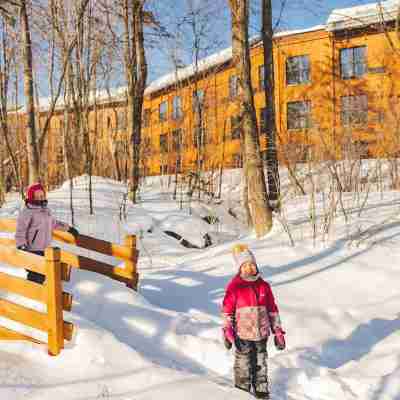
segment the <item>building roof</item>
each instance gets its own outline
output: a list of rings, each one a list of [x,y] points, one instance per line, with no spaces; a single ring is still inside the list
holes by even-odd
[[[345,29],[357,28],[376,23],[392,21],[396,19],[400,4],[400,0],[388,0],[377,3],[373,3],[354,7],[338,9],[334,9],[328,17],[326,25],[319,25],[304,29],[297,30],[281,31],[274,34],[274,38],[279,38],[313,32],[320,30],[333,31]],[[149,84],[145,90],[145,96],[167,88],[188,79],[196,74],[204,72],[222,65],[228,62],[232,59],[232,47],[229,47],[200,60],[197,65],[193,64],[167,74],[155,80]],[[97,104],[122,101],[126,99],[126,87],[119,87],[108,90],[97,90],[96,96],[91,96],[92,102],[96,98]],[[51,103],[49,98],[41,98],[39,101],[39,110],[43,112],[49,109]],[[251,38],[251,45],[254,47],[260,45],[261,41],[260,37]],[[62,109],[64,104],[63,100],[61,97],[57,103],[56,109]],[[25,112],[25,107],[22,107],[18,112]]]
[[[399,6],[400,6],[400,0],[388,0],[385,1],[358,6],[348,8],[334,9],[327,20],[327,30],[332,31],[346,29],[357,28],[377,23],[392,21],[396,19]]]
[[[200,60],[197,64],[192,64],[186,67],[179,69],[176,71],[163,76],[151,83],[145,90],[145,96],[178,83],[193,76],[197,73],[201,73],[224,64],[232,59],[232,47],[229,47]],[[325,30],[325,25],[318,25],[310,28],[299,30],[294,30],[277,32],[274,34],[274,38],[278,38],[321,30]],[[261,43],[261,38],[257,36],[249,40],[252,47],[254,47]]]

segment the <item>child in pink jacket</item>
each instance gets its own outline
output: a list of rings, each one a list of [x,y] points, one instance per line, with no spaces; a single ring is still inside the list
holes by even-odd
[[[253,391],[256,398],[269,399],[269,395],[267,367],[267,342],[269,335],[273,332],[275,345],[279,350],[283,350],[285,346],[284,332],[281,326],[279,312],[270,285],[262,279],[257,267],[255,258],[251,251],[244,245],[236,245],[233,250],[234,259],[238,269],[238,273],[230,282],[226,290],[222,308],[225,322],[223,330],[225,346],[229,349],[235,344],[234,382],[237,388],[247,391]]]
[[[50,211],[47,207],[47,202],[45,192],[43,186],[39,183],[31,185],[28,189],[25,202],[26,206],[19,214],[17,220],[17,225],[15,237],[17,248],[32,253],[43,256],[45,249],[52,243],[52,233],[54,229],[67,231],[76,237],[79,235],[78,231],[74,228],[53,218]],[[27,270],[28,272],[27,279],[36,283],[43,284],[45,276],[39,273]]]

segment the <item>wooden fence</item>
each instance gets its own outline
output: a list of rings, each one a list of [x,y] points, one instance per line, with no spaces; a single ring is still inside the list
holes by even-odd
[[[48,338],[49,354],[57,355],[63,347],[64,339],[71,340],[73,327],[69,322],[63,322],[63,310],[70,311],[72,304],[72,296],[62,291],[61,280],[68,281],[70,277],[71,268],[77,268],[101,274],[123,283],[137,291],[138,275],[136,266],[138,255],[136,248],[136,237],[132,235],[125,236],[124,245],[120,245],[80,234],[77,238],[64,231],[54,231],[52,239],[119,259],[123,263],[123,267],[111,265],[105,262],[75,254],[69,251],[52,248],[46,249],[45,258],[15,249],[15,240],[10,238],[0,238],[0,262],[17,267],[27,267],[31,270],[46,275],[46,281],[44,286],[0,272],[0,288],[47,304],[48,316],[25,307],[0,299],[0,315],[29,326],[43,330],[48,329]],[[7,329],[0,327],[0,339],[27,340],[40,343],[40,341]],[[0,232],[16,233],[16,219],[0,219]]]
[[[4,299],[0,298],[0,315],[9,319],[47,333],[48,337],[48,352],[52,355],[58,355],[64,346],[64,339],[71,340],[73,331],[73,324],[63,321],[63,310],[70,311],[72,304],[72,295],[62,291],[62,278],[67,278],[66,271],[61,271],[65,268],[60,261],[60,248],[47,248],[44,257],[38,256],[0,244],[0,262],[19,268],[24,268],[28,266],[30,270],[46,275],[46,283],[42,285],[0,272],[0,289],[46,304],[46,312],[40,312]],[[26,340],[38,343],[44,342],[4,327],[0,327],[0,339],[7,340]]]

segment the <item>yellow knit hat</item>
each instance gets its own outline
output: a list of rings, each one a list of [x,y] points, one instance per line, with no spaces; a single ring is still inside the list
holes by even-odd
[[[253,253],[251,252],[246,244],[236,244],[232,249],[233,257],[236,265],[239,269],[244,262],[251,262],[255,264],[256,264],[256,261]]]

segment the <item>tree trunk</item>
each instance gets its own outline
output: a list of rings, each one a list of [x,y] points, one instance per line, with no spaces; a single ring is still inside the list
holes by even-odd
[[[275,208],[279,208],[280,190],[280,185],[276,141],[277,131],[276,127],[275,108],[274,64],[273,47],[272,11],[272,4],[271,0],[262,0],[262,35],[264,54],[264,60],[265,72],[264,76],[265,104],[267,112],[266,126],[267,144],[267,171],[268,193],[269,203]]]
[[[23,49],[24,75],[24,91],[26,102],[26,113],[27,117],[26,136],[26,141],[29,170],[29,183],[31,184],[39,180],[40,173],[39,168],[39,157],[35,124],[35,111],[34,102],[33,79],[32,52],[31,36],[27,11],[27,0],[21,0],[20,16],[21,22]]]
[[[3,151],[4,147],[2,139],[0,142],[1,147],[0,152],[0,207],[2,206],[5,201],[6,188],[5,187],[5,177],[4,158],[4,153]]]
[[[396,31],[399,42],[400,40],[400,5],[399,3],[398,9],[396,23]]]
[[[144,45],[144,38],[143,25],[144,21],[143,8],[143,0],[124,0],[124,22],[125,28],[124,55],[126,78],[128,85],[128,134],[130,138],[132,153],[132,162],[131,179],[129,191],[129,196],[132,202],[136,204],[137,198],[137,191],[139,187],[139,180],[140,150],[141,141],[142,113],[145,86],[147,78],[147,66]]]
[[[232,17],[232,37],[233,61],[237,72],[239,84],[239,89],[238,100],[240,112],[240,117],[244,146],[244,175],[248,189],[248,202],[252,223],[255,229],[257,237],[260,238],[270,231],[272,227],[272,213],[268,203],[264,173],[259,147],[257,123],[253,95],[253,89],[251,83],[251,74],[250,53],[248,35],[249,7],[248,0],[230,0],[231,13]]]

